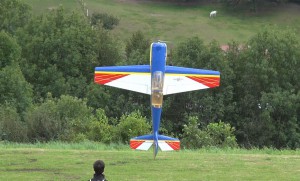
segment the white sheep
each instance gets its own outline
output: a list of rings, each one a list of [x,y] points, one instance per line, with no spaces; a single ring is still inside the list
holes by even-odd
[[[217,11],[211,11],[210,13],[210,17],[216,17]]]

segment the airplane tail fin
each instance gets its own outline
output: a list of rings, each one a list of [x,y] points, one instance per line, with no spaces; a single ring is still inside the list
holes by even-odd
[[[155,136],[152,134],[148,135],[145,135],[136,137],[131,139],[130,142],[130,146],[132,149],[143,150],[148,150],[154,143],[154,154],[156,155],[158,151],[158,146],[161,150],[162,151],[167,151],[180,150],[180,143],[179,139],[166,136],[162,135],[158,135],[156,139],[155,140]]]

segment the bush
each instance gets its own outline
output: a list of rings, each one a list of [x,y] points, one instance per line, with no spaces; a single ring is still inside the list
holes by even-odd
[[[120,118],[120,122],[117,126],[115,132],[115,141],[118,142],[126,143],[127,144],[129,142],[130,138],[146,134],[148,134],[150,131],[151,126],[150,125],[146,120],[146,118],[141,116],[141,114],[139,111],[135,111],[128,115],[124,115]]]
[[[25,118],[29,129],[28,135],[31,141],[48,141],[52,140],[71,141],[81,141],[85,139],[88,128],[89,123],[92,116],[91,109],[86,106],[86,101],[70,96],[61,96],[61,99],[56,99],[48,98],[45,102],[28,112]]]
[[[11,107],[6,105],[0,105],[0,140],[4,140],[16,142],[22,142],[27,141],[27,131],[26,127],[21,120],[17,112],[16,108]]]
[[[102,23],[102,27],[105,29],[111,30],[116,26],[119,24],[119,19],[113,16],[106,13],[96,13],[92,14],[91,20],[91,24],[94,25],[98,25],[96,24]]]
[[[79,99],[75,97],[63,95],[57,101],[57,111],[59,115],[59,118],[61,122],[61,128],[60,132],[59,139],[63,141],[78,141],[77,134],[83,133],[81,134],[86,135],[88,131],[88,127],[90,123],[90,119],[92,115],[92,110],[85,104],[87,104],[85,100]],[[83,138],[83,136],[82,135],[79,137]]]
[[[218,123],[210,123],[207,127],[205,131],[206,131],[211,139],[211,145],[214,146],[222,148],[227,147],[237,147],[237,144],[236,139],[233,133],[235,130],[234,128],[229,125],[231,124],[227,124],[221,121]]]
[[[56,103],[52,100],[47,100],[46,102],[38,106],[36,106],[26,114],[25,119],[26,122],[28,127],[28,136],[31,142],[32,141],[39,141],[43,142],[44,141],[57,140],[60,133],[62,129],[62,125],[61,120],[58,113]]]
[[[237,147],[237,144],[236,139],[233,133],[235,129],[228,124],[224,124],[226,123],[220,121],[219,123],[210,123],[206,128],[202,130],[197,127],[199,126],[197,117],[189,117],[189,124],[184,126],[183,130],[183,134],[182,145],[187,148],[195,149],[205,147],[210,147],[210,146],[222,148],[227,147]]]
[[[110,143],[112,139],[112,133],[113,129],[111,125],[108,124],[108,119],[103,109],[98,109],[97,111],[96,109],[96,114],[91,121],[91,122],[89,125],[88,139],[93,141],[97,141],[105,143]]]
[[[133,33],[129,40],[126,41],[126,45],[125,50],[127,58],[126,62],[124,63],[129,64],[148,64],[149,58],[149,48],[151,44],[149,39],[147,38],[146,37],[142,31],[138,31]]]

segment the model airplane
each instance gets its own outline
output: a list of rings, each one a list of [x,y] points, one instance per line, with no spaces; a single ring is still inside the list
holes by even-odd
[[[202,89],[212,88],[219,86],[220,78],[220,73],[217,71],[189,68],[170,66],[166,66],[167,50],[167,44],[159,42],[155,42],[151,44],[150,53],[150,65],[113,66],[101,67],[96,67],[94,79],[95,83],[101,84],[151,95],[152,127],[153,131],[152,134],[135,137],[130,140],[130,146],[132,149],[143,150],[148,150],[153,144],[154,152],[154,159],[156,156],[159,148],[163,151],[180,150],[180,143],[179,139],[173,138],[159,134],[159,130],[162,110],[163,96],[166,95]]]

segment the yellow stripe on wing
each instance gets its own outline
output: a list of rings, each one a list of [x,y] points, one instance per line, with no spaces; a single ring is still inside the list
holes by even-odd
[[[202,74],[182,74],[170,73],[166,73],[165,76],[186,76],[201,77],[212,77],[216,78],[220,77],[220,75],[216,75]]]
[[[102,71],[95,71],[95,74],[121,74],[125,75],[123,74],[130,75],[128,74],[133,75],[150,75],[150,73],[148,72],[116,72]]]

